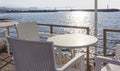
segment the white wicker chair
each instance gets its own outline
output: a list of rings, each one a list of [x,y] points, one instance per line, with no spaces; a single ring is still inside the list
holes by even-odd
[[[33,22],[27,22],[23,23],[18,23],[16,24],[17,34],[18,38],[26,40],[39,41],[40,41],[39,32],[37,29],[37,23]]]
[[[116,50],[116,54],[114,58],[111,58],[99,56],[96,57],[96,62],[95,71],[120,71],[120,44],[117,44]],[[109,63],[106,65],[101,69],[101,64],[102,62]]]
[[[77,64],[79,59],[81,64],[79,65],[81,66],[80,71],[84,71],[84,55],[82,54],[77,55],[77,56],[70,60],[70,61],[60,68],[56,68],[54,57],[53,47],[53,43],[51,42],[46,42],[32,41],[22,40],[14,38],[7,37],[9,44],[12,50],[13,55],[16,69],[16,71],[67,71],[67,68],[68,70],[71,66],[72,65],[76,63],[77,61]]]
[[[17,23],[16,26],[18,38],[28,40],[36,41],[40,41],[40,37],[44,38],[48,38],[55,35],[56,34],[53,34],[41,32],[38,31],[37,24],[36,22],[25,22],[23,23]]]

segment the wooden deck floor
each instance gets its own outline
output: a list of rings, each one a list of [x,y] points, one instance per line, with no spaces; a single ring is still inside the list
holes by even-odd
[[[0,53],[0,71],[15,71],[14,68],[15,70],[14,64],[12,62],[14,61],[11,61],[11,56],[8,56],[6,52],[2,52],[4,53]]]
[[[14,63],[13,62],[11,58],[13,57],[11,56],[7,56],[9,55],[5,52],[1,53],[0,54],[0,71],[15,71]],[[70,69],[69,71],[79,71],[79,69],[75,69],[71,68]],[[93,70],[94,69],[90,70],[93,71]]]

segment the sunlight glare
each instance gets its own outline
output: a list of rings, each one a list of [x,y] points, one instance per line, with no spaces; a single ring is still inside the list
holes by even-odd
[[[91,22],[93,22],[93,19],[90,13],[88,12],[84,12],[76,11],[78,12],[73,12],[67,13],[66,17],[65,15],[67,21],[73,22],[68,24],[70,25],[77,26],[86,27],[90,27],[91,26]],[[73,33],[83,32],[85,31],[81,31],[76,29],[71,29],[69,30],[71,33],[75,32]],[[67,28],[66,30],[68,30]],[[90,19],[90,17],[91,17],[91,18]]]

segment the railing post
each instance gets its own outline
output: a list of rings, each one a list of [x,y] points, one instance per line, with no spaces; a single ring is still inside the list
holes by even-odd
[[[88,27],[87,30],[87,34],[89,34],[90,29]]]
[[[103,32],[103,55],[106,56],[106,50],[107,46],[106,48],[106,44],[107,40],[106,42],[107,35],[106,37],[107,33],[106,35],[106,29],[104,29]]]
[[[50,25],[50,33],[53,34],[53,27],[54,26]]]

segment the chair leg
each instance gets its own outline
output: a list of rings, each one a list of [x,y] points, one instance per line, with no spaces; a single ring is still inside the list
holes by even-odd
[[[10,49],[8,41],[6,43],[7,47],[7,51],[9,57],[10,55]]]
[[[9,57],[10,55],[10,51],[9,46],[7,46],[7,51]]]
[[[84,56],[82,56],[80,62],[80,71],[84,71],[85,69],[84,60]]]

